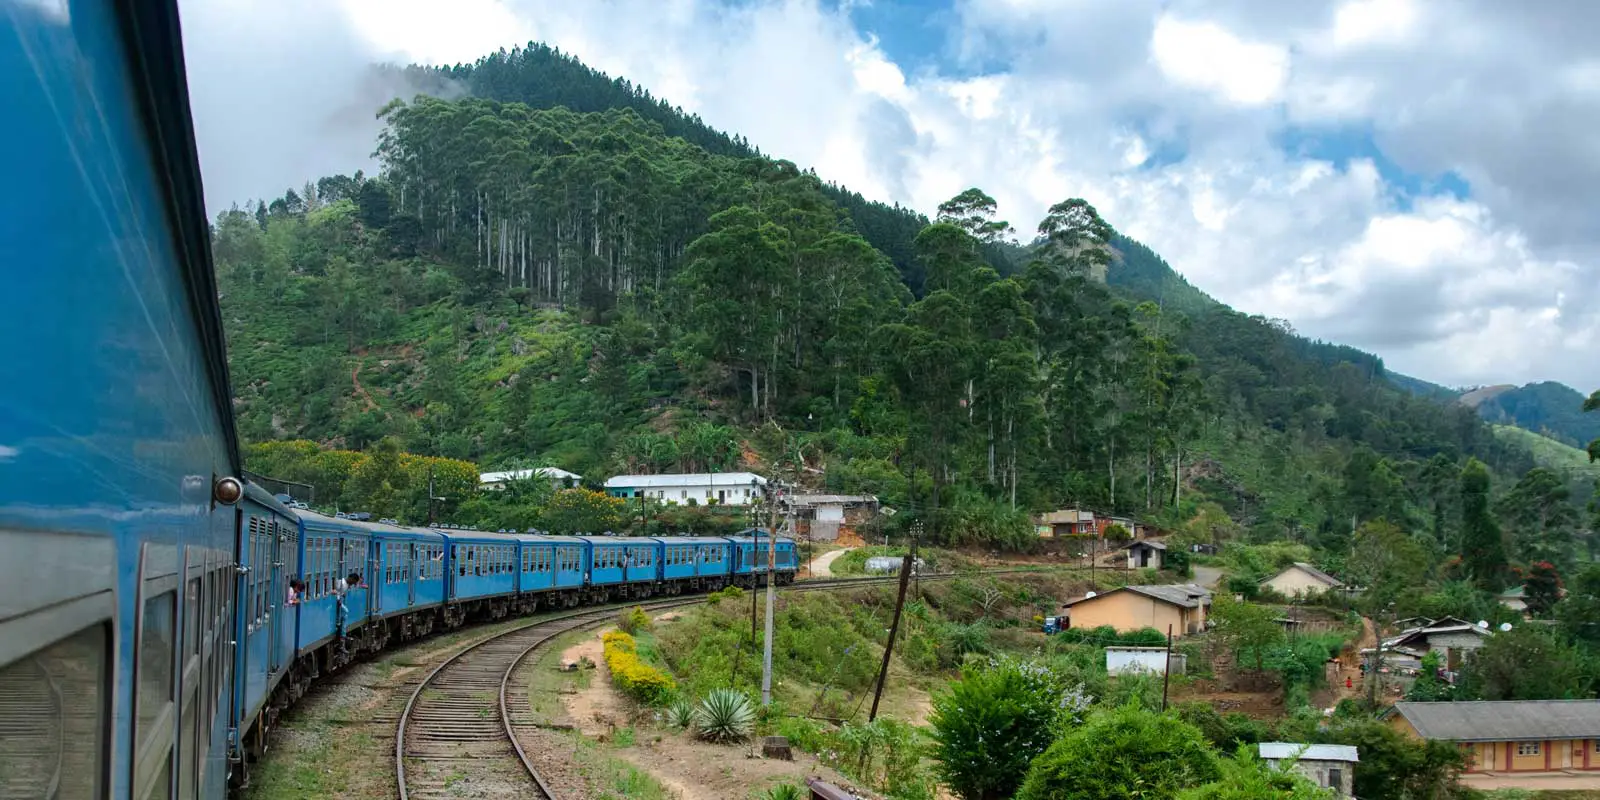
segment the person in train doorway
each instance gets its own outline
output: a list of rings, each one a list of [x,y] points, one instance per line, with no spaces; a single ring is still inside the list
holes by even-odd
[[[348,611],[346,603],[346,597],[349,591],[361,587],[361,576],[359,572],[352,572],[346,577],[337,578],[334,587],[334,592],[336,599],[336,634],[342,650],[346,637],[346,632],[345,628]]]
[[[287,605],[291,606],[298,605],[305,592],[305,585],[303,581],[298,579],[292,579],[289,583]]]

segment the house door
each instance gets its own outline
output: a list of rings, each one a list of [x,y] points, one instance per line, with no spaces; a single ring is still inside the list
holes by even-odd
[[[726,490],[717,490],[717,499],[720,505],[721,504],[726,502]]]

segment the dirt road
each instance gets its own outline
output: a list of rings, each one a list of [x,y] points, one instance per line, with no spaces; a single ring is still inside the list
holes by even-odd
[[[844,548],[826,553],[816,557],[812,564],[811,573],[812,577],[821,578],[832,577],[831,564],[834,560],[856,548]]]

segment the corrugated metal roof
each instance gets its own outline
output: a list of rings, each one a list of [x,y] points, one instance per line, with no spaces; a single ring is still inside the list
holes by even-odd
[[[1600,700],[1538,700],[1534,701],[1481,701],[1425,702],[1402,701],[1395,704],[1394,710],[1405,718],[1423,738],[1456,741],[1526,741],[1550,739],[1585,739],[1600,738]]]
[[[1039,515],[1040,524],[1069,524],[1083,522],[1094,522],[1094,512],[1082,511],[1075,509],[1064,509]]]
[[[1133,542],[1126,546],[1129,550],[1138,547],[1146,547],[1158,550],[1166,550],[1167,546],[1164,542],[1148,540],[1142,540]]]
[[[878,497],[869,495],[843,495],[821,494],[794,494],[787,497],[789,504],[798,506],[809,505],[838,505],[861,504],[874,504],[878,502]]]
[[[753,481],[760,485],[765,485],[768,481],[757,474],[746,472],[730,472],[725,473],[670,474],[652,475],[619,475],[608,479],[604,485],[608,488],[643,488],[701,486],[723,486],[736,487],[742,485],[748,486]]]
[[[1258,745],[1260,758],[1281,760],[1294,758],[1300,760],[1359,762],[1358,750],[1356,746],[1346,745],[1308,744],[1277,742],[1263,742]]]
[[[1186,608],[1195,608],[1202,602],[1209,604],[1211,599],[1209,590],[1194,584],[1127,586],[1098,594],[1093,597],[1085,597],[1065,603],[1066,607],[1101,598],[1123,591],[1131,591],[1159,601]]]

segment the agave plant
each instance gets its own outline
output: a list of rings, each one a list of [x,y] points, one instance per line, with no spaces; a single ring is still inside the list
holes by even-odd
[[[687,728],[694,724],[696,716],[695,706],[687,700],[680,699],[668,708],[666,716],[668,724],[678,728]]]
[[[800,789],[796,785],[785,783],[776,785],[768,789],[760,796],[760,800],[802,800],[803,795]]]
[[[742,740],[749,736],[753,728],[755,719],[755,708],[747,696],[732,689],[716,689],[709,693],[698,708],[695,720],[700,738],[721,742]]]

